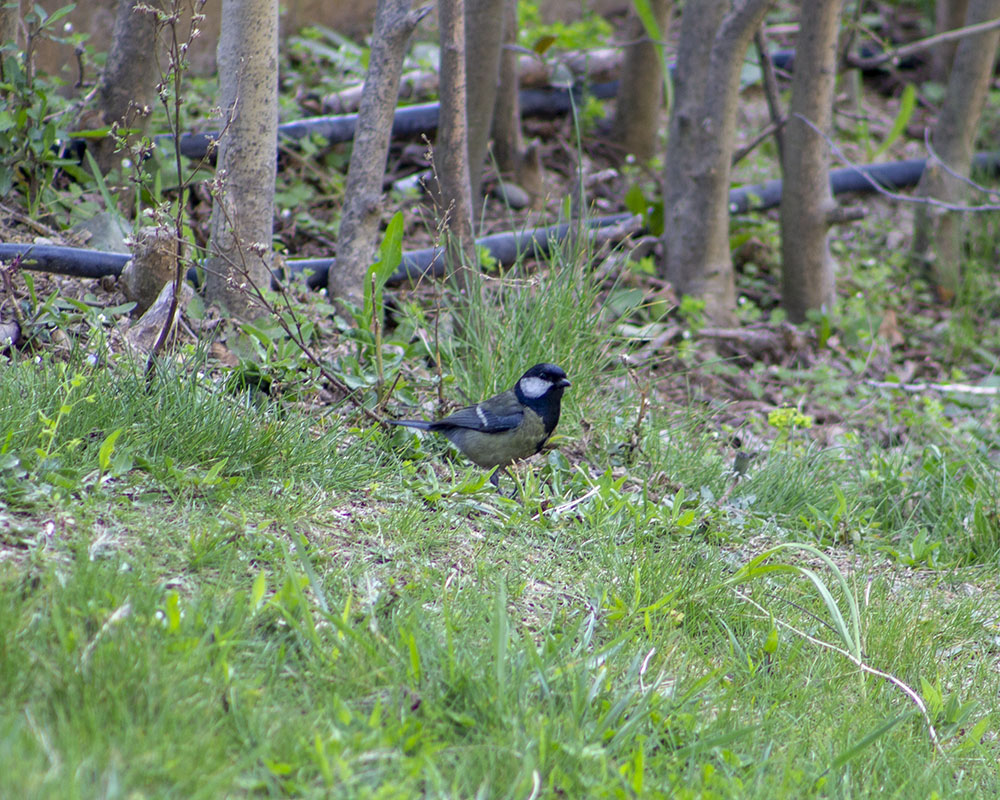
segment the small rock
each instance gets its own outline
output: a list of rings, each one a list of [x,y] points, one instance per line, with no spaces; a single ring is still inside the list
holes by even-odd
[[[508,182],[498,184],[493,190],[492,194],[503,202],[510,208],[514,210],[520,210],[529,206],[531,202],[529,194],[522,188],[516,184]]]
[[[126,254],[130,252],[125,240],[131,233],[131,228],[119,215],[108,212],[101,212],[88,219],[73,226],[72,231],[78,233],[85,232],[90,235],[86,239],[86,247],[93,249],[106,252]]]

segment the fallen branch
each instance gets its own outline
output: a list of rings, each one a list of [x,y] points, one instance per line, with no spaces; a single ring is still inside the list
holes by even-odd
[[[591,51],[567,53],[554,58],[543,58],[535,53],[521,53],[517,59],[520,88],[544,89],[552,84],[557,70],[567,69],[577,82],[594,83],[617,81],[623,59],[621,48],[603,48]],[[439,78],[437,71],[425,70],[412,70],[401,75],[398,95],[400,99],[406,99],[437,94]],[[364,89],[364,83],[359,83],[324,96],[322,100],[323,111],[330,114],[346,114],[358,111]]]
[[[914,393],[920,393],[934,391],[945,393],[955,393],[988,396],[1000,396],[1000,387],[986,386],[978,386],[966,384],[898,383],[883,381],[866,380],[866,384],[879,388],[885,388]]]

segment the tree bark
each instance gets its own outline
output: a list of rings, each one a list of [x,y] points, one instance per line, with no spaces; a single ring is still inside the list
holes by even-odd
[[[507,0],[505,6],[503,40],[500,57],[498,86],[493,118],[492,130],[494,142],[494,155],[499,171],[505,175],[517,177],[523,156],[524,147],[519,98],[519,55],[513,48],[517,40],[517,0]]]
[[[482,176],[486,161],[487,148],[493,117],[496,98],[504,23],[504,0],[465,0],[465,22],[466,44],[465,48],[467,125],[470,180],[470,193],[473,203],[478,205]]]
[[[259,316],[262,312],[249,293],[249,281],[261,289],[269,289],[271,274],[274,194],[277,148],[278,0],[223,0],[222,13],[224,22],[218,49],[221,107],[225,115],[217,165],[217,189],[212,213],[209,254],[206,264],[206,299],[222,304],[234,316],[242,318]]]
[[[835,301],[835,267],[828,243],[830,216],[836,207],[830,188],[828,147],[822,136],[806,124],[806,119],[823,133],[828,133],[831,126],[837,59],[837,39],[843,0],[816,0],[801,7],[789,117],[783,140],[783,173],[784,187],[780,211],[782,250],[782,302],[792,322],[803,322],[809,309],[832,309]]]
[[[939,158],[953,172],[961,176],[969,176],[976,131],[986,100],[1000,34],[996,29],[960,40],[952,65],[945,102],[930,139]],[[913,256],[915,262],[926,269],[941,301],[950,302],[960,288],[962,253],[964,241],[963,214],[936,206],[920,205],[915,216]],[[939,163],[929,160],[917,189],[918,196],[959,203],[966,195],[966,186],[961,179],[952,175]],[[965,25],[980,23],[1000,16],[1000,0],[970,0]]]
[[[460,291],[467,293],[479,285],[472,277],[477,271],[473,236],[466,118],[465,27],[461,0],[439,0],[440,55],[440,116],[434,156],[434,164],[437,174],[440,210],[445,226],[446,247],[452,275]]]
[[[935,4],[935,33],[941,33],[962,27],[968,11],[968,0],[938,0]],[[941,43],[933,48],[931,62],[931,73],[934,80],[944,84],[947,80],[958,44],[957,40]]]
[[[111,43],[106,62],[98,83],[97,106],[105,125],[118,125],[140,131],[129,137],[130,142],[146,131],[149,118],[149,105],[153,99],[159,74],[157,60],[154,56],[157,36],[157,21],[154,13],[136,8],[140,3],[157,9],[162,8],[162,0],[119,0]],[[96,143],[93,152],[102,173],[107,173],[112,166],[117,143],[113,137],[108,137]]]
[[[733,323],[735,308],[735,289],[728,234],[728,197],[731,151],[735,132],[740,70],[749,42],[773,0],[704,0],[686,5],[683,15],[675,81],[675,99],[670,121],[664,173],[665,237],[663,273],[680,293],[704,299],[707,318],[711,324],[723,326]]]
[[[21,5],[24,0],[19,2],[0,3],[0,44],[6,44],[11,43],[15,45],[15,50],[19,50],[22,46],[22,39],[21,32],[22,24]],[[0,80],[6,80],[4,61],[13,55],[0,53]]]
[[[345,191],[345,197],[337,243],[337,267],[329,272],[328,290],[331,298],[344,299],[359,305],[364,297],[363,281],[374,257],[382,215],[382,188],[402,66],[408,42],[416,26],[429,9],[411,10],[411,0],[378,0],[368,68],[353,144]]]
[[[660,114],[664,98],[662,45],[652,39],[639,16],[633,10],[626,26],[627,41],[612,130],[613,139],[626,153],[647,162],[656,154]],[[668,0],[650,0],[650,6],[659,29],[657,33],[660,42],[665,40],[668,32],[672,3]]]

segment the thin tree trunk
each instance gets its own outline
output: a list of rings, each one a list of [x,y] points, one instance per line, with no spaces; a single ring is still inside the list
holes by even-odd
[[[613,139],[627,153],[643,161],[651,159],[657,152],[660,113],[664,98],[662,44],[653,41],[638,14],[633,11],[630,15],[625,34],[628,39],[612,129]],[[667,35],[672,5],[671,0],[650,0],[650,6],[657,24],[660,42],[664,41]]]
[[[0,3],[0,44],[12,43],[15,47],[15,51],[19,51],[22,46],[22,38],[21,34],[22,20],[20,2]],[[10,54],[0,54],[0,80],[6,80],[4,61],[14,56]]]
[[[674,105],[670,121],[664,173],[665,236],[663,272],[679,293],[704,299],[707,319],[714,325],[731,325],[735,311],[735,289],[728,233],[728,197],[731,151],[735,133],[740,71],[747,46],[773,0],[704,0],[685,5],[677,62]]]
[[[220,141],[217,172],[218,188],[214,198],[208,259],[206,263],[206,299],[222,304],[234,316],[242,318],[258,316],[262,311],[253,301],[246,285],[251,280],[258,288],[269,289],[271,276],[274,193],[277,149],[278,0],[223,0],[222,10],[223,26],[218,49],[221,103],[225,128]]]
[[[835,266],[827,243],[832,211],[837,207],[830,189],[828,146],[819,133],[805,123],[805,119],[825,134],[831,128],[837,57],[837,38],[843,0],[817,0],[801,7],[789,120],[783,135],[783,189],[780,215],[782,244],[782,302],[792,322],[803,322],[808,309],[832,309],[835,301]]]
[[[466,93],[469,164],[470,178],[470,193],[474,207],[479,205],[480,189],[495,106],[504,22],[504,0],[465,0],[466,66]]]
[[[129,137],[131,141],[146,130],[149,117],[148,108],[153,99],[159,75],[155,56],[157,21],[153,12],[136,8],[141,4],[157,9],[162,8],[162,0],[119,0],[111,43],[106,63],[99,80],[97,102],[103,121],[107,125],[115,124],[139,131]],[[117,144],[114,138],[108,137],[96,143],[94,154],[102,173],[107,173],[112,165]]]
[[[519,102],[519,55],[513,48],[517,41],[517,0],[506,0],[505,6],[503,44],[501,49],[497,95],[493,118],[494,155],[499,171],[505,175],[517,177],[524,151],[524,145]]]
[[[940,33],[962,27],[966,18],[968,10],[968,0],[938,0],[935,4],[935,32]],[[942,84],[947,82],[958,43],[957,41],[948,41],[935,46],[932,52],[931,65],[932,78]]]
[[[952,65],[945,102],[933,132],[931,141],[937,155],[950,170],[960,176],[967,176],[970,171],[976,131],[985,104],[1000,35],[999,29],[960,40]],[[940,207],[923,205],[916,210],[913,251],[914,260],[928,271],[942,301],[950,302],[960,288],[962,252],[964,242],[963,215]],[[959,203],[965,196],[967,187],[960,179],[948,173],[941,164],[929,160],[917,190],[919,196]],[[1000,16],[1000,0],[970,0],[965,25],[980,23]]]
[[[461,0],[438,0],[441,45],[440,114],[434,157],[434,163],[438,178],[440,211],[446,223],[445,237],[452,275],[460,291],[466,294],[479,288],[474,276],[477,271],[473,236],[466,119],[466,98],[464,17]]]
[[[374,256],[382,215],[382,188],[402,66],[408,42],[416,26],[429,9],[411,10],[411,0],[378,0],[368,70],[356,128],[345,190],[345,199],[337,242],[337,266],[329,272],[328,288],[331,298],[348,300],[356,304],[362,302],[364,291],[363,281]]]

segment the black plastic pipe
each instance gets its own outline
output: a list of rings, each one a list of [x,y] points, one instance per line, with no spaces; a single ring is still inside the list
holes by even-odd
[[[617,95],[619,81],[611,81],[597,84],[577,85],[570,88],[523,89],[519,93],[521,112],[524,117],[549,117],[569,113],[575,103],[578,108],[587,95],[607,100]],[[352,113],[308,118],[278,125],[279,138],[295,141],[314,135],[334,144],[353,140],[358,114]],[[429,102],[398,107],[395,112],[392,133],[393,138],[413,138],[436,131],[439,114],[439,102]],[[180,140],[181,155],[196,160],[207,156],[210,144],[218,137],[218,132],[182,134]],[[777,69],[784,69],[790,66],[794,57],[794,50],[780,50],[771,53],[771,61]],[[170,144],[173,138],[169,133],[155,136],[157,144]]]
[[[9,261],[19,257],[23,268],[32,270],[92,279],[119,275],[129,259],[129,255],[61,246],[0,243],[0,260]],[[594,217],[583,223],[567,223],[515,232],[489,235],[477,240],[477,245],[485,248],[491,257],[504,264],[514,263],[519,256],[530,253],[536,257],[546,256],[578,226],[591,230],[617,225],[632,219],[632,214],[624,213],[605,217]],[[437,277],[444,273],[444,248],[437,247],[410,251],[403,254],[403,263],[389,281],[394,284],[424,276]],[[329,269],[336,264],[336,258],[289,259],[286,267],[294,274],[310,273],[306,278],[309,288],[317,289],[327,286]],[[197,283],[197,271],[192,268],[186,276],[193,283]]]
[[[0,243],[0,260],[7,261],[20,257],[24,268],[91,279],[119,275],[130,255],[59,246],[16,243]],[[835,194],[876,192],[876,185],[891,191],[917,185],[926,163],[922,158],[837,169],[830,172],[831,191]],[[558,243],[564,240],[577,222],[508,233],[495,234],[476,240],[500,263],[511,264],[522,254],[546,255]],[[782,181],[773,180],[765,183],[734,189],[729,193],[730,213],[765,211],[780,204]],[[435,276],[442,274],[444,262],[442,248],[428,248],[404,253],[402,265],[390,280],[397,283],[424,275]],[[326,287],[329,268],[336,264],[333,258],[290,259],[286,264],[293,273],[312,272],[306,280],[311,288]],[[1000,152],[977,153],[973,160],[973,170],[1000,176]],[[586,220],[586,227],[591,230],[620,224],[631,218],[629,213]],[[194,269],[187,276],[193,280]]]
[[[571,88],[530,89],[520,90],[521,114],[528,117],[555,116],[568,113],[575,102],[578,107],[587,94],[602,99],[614,97],[617,91],[617,81]],[[353,113],[308,118],[278,125],[279,139],[295,142],[311,136],[316,136],[332,144],[353,141],[358,115]],[[411,139],[423,134],[431,134],[437,129],[439,114],[439,102],[404,105],[395,110],[391,137],[398,139]],[[180,138],[181,155],[191,159],[200,159],[207,156],[211,144],[218,136],[218,132],[182,134]],[[170,134],[161,134],[154,137],[158,145],[170,145],[173,138]]]

